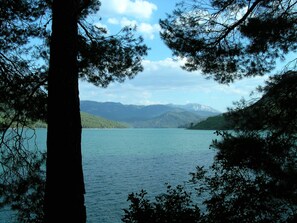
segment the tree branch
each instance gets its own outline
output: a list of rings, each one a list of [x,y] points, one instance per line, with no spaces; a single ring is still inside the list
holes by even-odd
[[[229,25],[225,32],[223,32],[221,36],[220,35],[216,41],[214,41],[214,45],[218,44],[220,42],[228,36],[230,32],[236,28],[238,26],[244,22],[253,11],[258,5],[259,3],[263,1],[264,0],[259,0],[255,1],[252,5],[247,11],[241,19],[240,19],[236,22],[230,26]]]

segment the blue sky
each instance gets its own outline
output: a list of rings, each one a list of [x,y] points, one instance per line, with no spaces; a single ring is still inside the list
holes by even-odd
[[[250,94],[258,85],[262,84],[267,77],[260,77],[248,78],[229,85],[221,85],[212,80],[208,80],[198,72],[187,72],[181,69],[179,62],[171,60],[171,52],[161,40],[159,36],[159,27],[158,22],[160,18],[165,18],[166,13],[171,13],[177,1],[173,0],[101,0],[102,6],[98,14],[92,16],[90,20],[99,26],[106,27],[109,33],[113,34],[120,30],[121,26],[132,24],[138,27],[137,32],[144,37],[145,42],[151,49],[143,62],[144,67],[144,71],[140,73],[132,80],[127,80],[123,83],[112,83],[105,89],[99,88],[85,82],[80,82],[80,96],[81,100],[92,100],[102,102],[111,101],[126,104],[136,104],[140,105],[157,104],[166,104],[171,103],[178,104],[197,103],[210,106],[222,112],[226,111],[227,107],[232,107],[233,102],[240,100],[241,98],[250,99]]]

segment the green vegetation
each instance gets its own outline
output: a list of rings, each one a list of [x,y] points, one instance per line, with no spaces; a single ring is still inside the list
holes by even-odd
[[[81,112],[81,116],[82,126],[84,128],[127,128],[128,126],[126,124],[109,120],[93,115],[83,112]]]
[[[47,124],[46,123],[41,121],[37,121],[37,122],[33,124],[33,128],[47,128]]]
[[[169,104],[166,105],[158,104],[142,106],[136,105],[125,105],[120,103],[108,102],[85,101],[81,101],[80,104],[81,111],[98,116],[111,120],[128,123],[131,127],[140,128],[186,128],[190,126],[190,123],[196,123],[201,120],[207,117],[217,115],[221,113],[211,108],[203,106],[196,104],[179,105]]]
[[[227,222],[231,223],[244,222],[262,223],[267,222],[297,222],[297,148],[296,137],[297,127],[296,88],[297,84],[296,59],[279,75],[271,76],[277,59],[285,59],[285,54],[297,51],[297,42],[296,1],[284,0],[264,0],[246,1],[214,0],[207,1],[193,0],[179,3],[175,11],[161,22],[161,37],[176,57],[185,59],[184,69],[188,71],[198,71],[220,83],[229,83],[245,77],[262,76],[269,73],[271,77],[262,90],[264,96],[262,101],[251,106],[247,104],[239,104],[230,114],[238,127],[233,133],[219,132],[223,139],[212,144],[218,151],[211,169],[197,168],[197,172],[193,174],[193,181],[199,182],[197,191],[200,198],[205,198],[203,213],[199,214],[189,202],[189,198],[183,188],[169,189],[167,194],[157,197],[157,203],[151,204],[144,197],[145,193],[128,197],[132,203],[125,213],[126,222],[204,222],[212,223]],[[97,12],[101,3],[97,0],[83,1],[58,1],[25,0],[21,1],[2,1],[0,39],[0,111],[7,122],[0,125],[1,129],[29,126],[38,120],[44,120],[49,116],[49,129],[47,161],[47,177],[43,168],[46,155],[26,150],[26,136],[19,128],[15,128],[13,133],[2,137],[0,144],[0,160],[1,164],[0,185],[0,206],[10,205],[18,214],[18,222],[56,222],[57,215],[61,223],[65,219],[69,222],[86,222],[84,199],[84,186],[81,157],[81,143],[78,95],[73,95],[77,90],[77,77],[83,78],[97,86],[105,87],[112,82],[132,78],[143,69],[141,62],[147,51],[142,38],[133,36],[134,29],[126,27],[117,35],[107,36],[107,30],[88,23],[86,19],[88,14]],[[35,42],[41,44],[33,46],[31,40],[40,40]],[[61,118],[65,127],[61,130]],[[51,46],[49,61],[49,42]],[[148,214],[153,218],[144,218]],[[185,220],[189,215],[194,217]]]
[[[184,187],[179,185],[174,188],[167,184],[167,194],[162,194],[156,197],[156,202],[150,201],[147,195],[147,192],[143,190],[138,193],[133,193],[128,196],[128,200],[132,203],[129,208],[124,210],[125,214],[121,220],[125,223],[137,222],[146,223],[164,223],[168,222],[183,223],[198,223],[201,218],[200,210],[198,206],[194,204],[191,198],[190,194],[185,191]]]
[[[130,79],[143,70],[142,61],[148,50],[144,44],[142,36],[136,36],[136,28],[124,27],[114,35],[109,33],[105,28],[99,27],[92,22],[87,20],[88,15],[97,13],[102,3],[98,0],[89,0],[85,1],[67,0],[63,1],[23,0],[21,1],[1,1],[0,26],[0,115],[6,119],[4,124],[0,119],[0,129],[3,134],[0,144],[0,161],[1,165],[0,186],[4,191],[15,186],[19,188],[17,196],[13,196],[7,199],[0,193],[0,208],[3,201],[6,205],[10,205],[21,196],[20,191],[29,191],[24,198],[30,199],[32,190],[24,187],[25,183],[31,183],[32,189],[37,181],[29,182],[23,182],[26,177],[22,175],[29,172],[36,166],[32,157],[32,162],[28,162],[30,152],[21,153],[26,149],[26,137],[21,128],[30,128],[37,122],[36,127],[45,127],[44,123],[47,122],[48,128],[47,151],[47,158],[46,172],[52,173],[46,176],[46,188],[44,205],[45,211],[45,220],[40,219],[33,209],[23,209],[18,205],[13,205],[19,217],[18,222],[55,222],[58,215],[60,222],[86,222],[84,202],[84,184],[81,157],[81,129],[79,106],[78,77],[100,87],[107,87],[109,83]],[[5,131],[15,126],[17,136],[9,138],[11,143],[3,139],[12,131]],[[26,212],[27,216],[21,216],[19,212]],[[8,147],[15,142],[19,142],[13,147]],[[109,127],[114,125],[110,123],[104,123]],[[20,202],[23,208],[27,202]],[[36,204],[35,200],[27,203]]]
[[[201,117],[191,112],[185,111],[180,112],[170,111],[172,112],[167,112],[161,115],[151,119],[143,121],[140,121],[130,122],[134,128],[176,128],[180,127],[185,126],[192,122],[196,122],[201,119]]]
[[[118,122],[105,119],[101,117],[89,114],[85,112],[81,112],[81,116],[82,128],[125,128],[129,127],[129,125],[125,123]],[[40,120],[36,122],[29,125],[28,127],[33,128],[47,128],[47,124],[43,121]],[[13,123],[9,125],[14,128],[19,124],[19,123],[15,122],[17,123]],[[0,123],[4,124],[3,118],[0,117]]]
[[[206,130],[228,130],[233,128],[231,124],[227,121],[224,115],[219,115],[217,116],[209,117],[206,119],[202,121],[201,121],[194,125],[189,128],[189,129]]]
[[[125,210],[124,222],[147,223],[151,222],[160,223],[169,216],[174,216],[171,222],[205,223],[244,222],[262,223],[266,222],[287,223],[297,222],[297,179],[297,139],[296,135],[297,127],[296,99],[297,95],[296,87],[297,81],[297,72],[290,71],[283,74],[270,77],[265,87],[260,90],[264,93],[262,98],[252,105],[247,104],[243,101],[234,109],[229,111],[226,118],[236,124],[234,131],[216,131],[222,139],[213,141],[211,147],[218,150],[213,163],[210,167],[197,167],[196,172],[191,173],[192,178],[190,182],[197,193],[192,196],[180,186],[174,191],[170,190],[166,193],[156,196],[155,200],[148,200],[149,196],[145,193],[131,193],[128,198],[131,203],[129,208]],[[184,221],[185,214],[192,217]]]
[[[297,84],[296,57],[278,74],[271,74],[276,64],[276,59],[286,59],[285,55],[290,52],[296,52],[297,44],[296,1],[276,0],[264,1],[260,0],[249,1],[212,0],[207,1],[194,0],[190,1],[182,1],[168,18],[161,21],[161,36],[176,57],[180,57],[186,60],[183,68],[189,71],[201,70],[202,73],[220,83],[230,83],[244,77],[259,76],[270,74],[265,86],[257,88],[263,95],[260,100],[247,102],[243,100],[222,117],[215,117],[204,122],[210,125],[224,123],[224,118],[234,124],[234,131],[216,131],[220,139],[214,140],[211,146],[217,151],[212,164],[208,167],[197,167],[190,181],[195,189],[197,199],[191,199],[186,191],[180,190],[170,191],[155,198],[155,202],[147,199],[146,194],[141,193],[129,195],[128,199],[131,203],[124,216],[123,222],[148,223],[166,222],[167,212],[175,216],[168,222],[207,223],[236,223],[241,222],[266,223],[270,222],[281,223],[290,223],[297,222],[297,120]],[[185,212],[196,214],[192,219],[183,220]],[[199,203],[192,204],[192,200]]]

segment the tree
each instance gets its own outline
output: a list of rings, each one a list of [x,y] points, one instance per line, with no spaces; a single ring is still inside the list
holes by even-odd
[[[239,222],[296,222],[297,216],[297,164],[297,145],[296,131],[297,125],[297,109],[296,105],[297,99],[297,71],[291,71],[284,74],[271,77],[265,87],[261,89],[264,94],[260,100],[249,106],[242,104],[228,113],[228,119],[237,125],[232,132],[217,132],[223,139],[214,141],[211,146],[218,151],[211,168],[197,167],[197,172],[191,173],[191,181],[194,185],[198,197],[203,198],[202,202],[189,205],[188,201],[181,199],[188,192],[176,190],[175,196],[170,196],[171,192],[157,196],[155,202],[148,201],[142,194],[132,194],[127,198],[131,203],[129,209],[125,211],[124,223],[127,218],[132,222],[160,222],[158,221],[146,221],[141,217],[149,215],[146,219],[159,219],[161,209],[165,213],[172,211],[171,207],[180,207],[173,210],[174,214],[170,215],[175,217],[170,222],[182,222],[184,212],[195,213],[198,208],[199,215],[195,215],[186,222],[206,222],[210,223]],[[187,199],[191,201],[198,200],[188,195]]]
[[[52,6],[53,21],[52,22],[52,33],[50,45],[50,62],[48,84],[48,125],[47,148],[47,173],[45,197],[45,218],[46,222],[68,221],[73,222],[86,222],[86,212],[84,204],[84,194],[85,192],[82,165],[81,146],[81,122],[80,117],[78,83],[79,74],[97,85],[107,86],[111,81],[118,80],[123,81],[126,76],[131,77],[142,69],[140,62],[142,56],[146,54],[146,46],[140,44],[142,39],[137,40],[132,38],[129,34],[129,30],[125,30],[126,34],[123,39],[119,39],[112,37],[108,40],[99,35],[103,30],[93,28],[87,29],[79,20],[87,15],[89,10],[94,7],[99,6],[97,1],[84,1],[68,0],[62,1],[54,0]],[[80,25],[86,36],[79,36],[78,29],[78,25]],[[63,128],[60,123],[59,116],[63,117]],[[93,72],[97,70],[98,73]]]
[[[205,201],[209,211],[207,219],[211,222],[225,221],[234,222],[242,221],[247,222],[295,222],[297,218],[297,199],[296,194],[297,188],[296,173],[297,175],[296,156],[296,148],[297,109],[296,105],[297,99],[297,80],[296,71],[290,71],[281,75],[277,75],[270,78],[263,89],[264,95],[260,100],[246,108],[238,110],[236,109],[230,111],[229,118],[238,125],[235,133],[222,132],[222,140],[214,142],[213,146],[218,150],[214,164],[212,168],[215,176],[208,176],[205,181],[209,190],[211,188],[213,192],[211,198]],[[200,175],[199,179],[203,180]]]
[[[217,81],[221,83],[228,83],[240,78],[267,74],[275,67],[277,57],[278,58],[284,59],[284,55],[291,51],[296,51],[297,30],[296,27],[296,2],[288,0],[272,0],[268,1],[260,0],[235,1],[231,0],[212,0],[208,2],[200,0],[190,0],[181,2],[173,13],[166,19],[159,21],[162,29],[161,36],[165,43],[172,51],[174,56],[178,57],[185,58],[186,62],[183,68],[189,71],[201,70],[208,77],[212,77]]]
[[[0,75],[1,81],[0,85],[1,105],[0,109],[1,119],[1,129],[4,130],[8,128],[13,124],[17,123],[21,125],[27,125],[28,121],[34,121],[39,119],[44,120],[46,116],[45,114],[46,106],[45,100],[46,98],[46,90],[40,87],[45,85],[46,81],[46,77],[45,66],[37,63],[36,60],[42,59],[42,55],[38,53],[40,48],[30,45],[31,39],[47,38],[47,32],[38,25],[47,10],[47,5],[43,1],[35,0],[29,0],[31,1],[13,2],[1,1],[2,6],[0,20]],[[44,45],[41,43],[41,47]]]
[[[201,213],[200,218],[195,218],[200,222],[292,222],[297,222],[297,177],[296,137],[297,125],[297,75],[295,58],[288,67],[276,75],[271,75],[265,86],[258,89],[262,94],[261,99],[250,102],[242,101],[238,102],[235,108],[230,109],[226,117],[236,128],[232,131],[216,131],[221,138],[213,142],[211,147],[217,150],[213,165],[208,168],[198,167],[191,180],[196,186],[197,195],[205,198],[199,206]],[[160,21],[162,29],[161,34],[164,41],[172,50],[174,56],[184,58],[186,62],[183,68],[189,71],[200,70],[208,77],[212,77],[220,83],[228,83],[240,78],[267,74],[273,71],[277,59],[284,59],[287,52],[296,52],[296,11],[297,1],[264,1],[260,0],[250,1],[215,0],[207,2],[192,0],[183,2],[177,5],[177,9],[167,19]],[[141,204],[131,200],[132,204],[127,212],[134,222],[141,222],[141,218],[134,214],[145,210]],[[168,196],[167,202],[176,202]],[[168,208],[162,203],[157,201],[164,209]],[[177,221],[182,217],[177,215]]]
[[[45,194],[45,222],[69,221],[70,222],[86,222],[86,212],[84,204],[84,194],[85,192],[82,165],[81,148],[81,124],[79,106],[78,83],[78,69],[77,65],[78,47],[78,26],[77,22],[79,9],[77,5],[77,1],[69,0],[63,1],[53,1],[52,8],[52,33],[50,45],[50,61],[48,81],[48,117],[47,122],[48,126],[47,141],[46,187]],[[64,126],[58,118],[61,114],[63,119]]]
[[[128,200],[131,204],[128,210],[124,208],[125,214],[121,221],[128,223],[134,222],[145,223],[172,223],[170,222],[182,223],[186,222],[189,223],[193,223],[200,222],[200,211],[197,205],[194,205],[189,192],[188,194],[180,184],[175,188],[173,188],[169,185],[167,185],[167,194],[162,194],[156,197],[156,202],[151,202],[146,196],[147,192],[142,190],[140,193],[133,193],[129,195]]]
[[[39,24],[43,19],[47,8],[45,1],[33,0],[28,1],[1,1],[0,18],[0,130],[1,139],[0,144],[0,206],[11,205],[12,209],[18,212],[17,218],[19,222],[41,222],[43,218],[43,211],[42,213],[45,176],[43,165],[44,165],[45,157],[41,151],[34,147],[28,146],[30,139],[34,139],[34,131],[29,129],[36,120],[46,120],[46,91],[43,87],[46,82],[46,73],[43,65],[35,62],[41,59],[38,53],[38,48],[29,44],[32,39],[46,38],[47,34]]]
[[[1,147],[1,166],[5,168],[7,177],[1,187],[1,194],[5,199],[4,205],[11,203],[20,214],[20,221],[44,222],[43,213],[47,222],[55,222],[60,220],[80,222],[86,222],[84,203],[84,186],[81,162],[81,127],[79,111],[78,78],[82,78],[98,86],[105,87],[112,81],[123,81],[127,78],[132,78],[143,69],[141,62],[148,49],[143,43],[142,37],[134,37],[135,28],[125,27],[117,35],[109,36],[104,28],[97,27],[87,22],[87,16],[99,10],[100,2],[96,0],[80,1],[81,0],[53,1],[27,0],[20,3],[1,1],[1,5],[6,6],[1,9],[0,53],[1,79],[1,117],[2,138]],[[21,204],[28,203],[30,196],[25,196],[27,192],[31,192],[39,188],[37,194],[42,194],[44,172],[42,168],[43,154],[40,158],[40,161],[36,160],[36,153],[29,156],[30,150],[26,148],[20,139],[18,142],[19,150],[7,143],[8,129],[13,126],[17,127],[18,136],[22,140],[23,134],[18,127],[28,127],[33,122],[40,119],[48,121],[48,136],[47,171],[44,208],[44,212],[39,210],[40,216],[36,218],[21,219],[23,215]],[[22,192],[14,190],[6,190],[11,184],[22,185]],[[7,181],[12,172],[15,172],[15,178]],[[56,118],[62,115],[64,126]],[[18,193],[24,194],[24,199],[20,201]],[[29,177],[29,168],[36,177]],[[49,52],[50,45],[50,69],[48,66]],[[25,212],[32,216],[28,207]],[[12,137],[11,143],[17,138]],[[23,160],[15,165],[17,160]],[[25,173],[23,177],[19,172]]]

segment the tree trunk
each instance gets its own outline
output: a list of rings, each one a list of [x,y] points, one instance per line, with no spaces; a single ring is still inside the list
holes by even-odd
[[[47,151],[45,205],[45,223],[67,222],[86,223],[86,211],[84,203],[84,194],[85,192],[82,165],[81,148],[81,124],[79,103],[78,80],[77,55],[77,46],[78,30],[77,26],[78,14],[78,9],[77,0],[54,0],[52,8],[53,17],[52,24],[52,35],[50,47],[50,63],[48,85],[48,122],[47,145]]]

